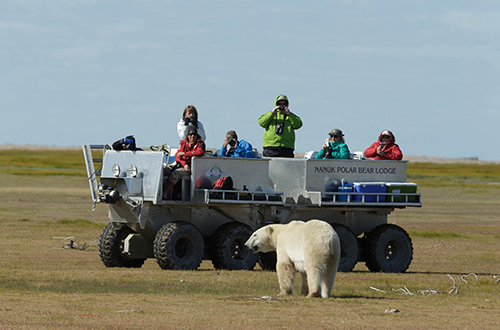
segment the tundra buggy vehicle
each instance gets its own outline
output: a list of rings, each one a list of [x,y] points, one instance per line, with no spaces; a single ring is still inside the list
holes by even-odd
[[[155,258],[161,269],[196,270],[203,260],[211,260],[216,269],[251,270],[258,263],[264,269],[276,269],[276,253],[254,254],[243,245],[253,231],[267,224],[276,223],[284,224],[294,220],[321,219],[331,224],[341,239],[341,257],[339,271],[350,272],[358,262],[365,262],[369,270],[375,272],[405,272],[413,259],[413,247],[409,235],[399,226],[388,223],[388,216],[395,208],[421,207],[420,194],[416,192],[416,184],[406,182],[407,161],[361,160],[324,160],[289,158],[227,158],[208,156],[193,158],[191,174],[179,181],[173,191],[173,198],[168,200],[162,198],[165,182],[164,167],[174,159],[168,147],[149,151],[114,151],[107,145],[84,145],[83,150],[94,207],[100,203],[105,203],[109,210],[109,221],[99,239],[99,255],[106,267],[141,267],[147,258]],[[234,188],[225,190],[211,189],[219,178],[231,176]],[[102,151],[102,159],[93,156]],[[96,170],[95,165],[101,162],[103,166]]]

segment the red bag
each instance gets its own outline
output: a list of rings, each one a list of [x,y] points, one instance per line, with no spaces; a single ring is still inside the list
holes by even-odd
[[[228,177],[222,177],[217,180],[214,184],[212,188],[212,190],[233,190],[233,181],[231,176],[226,176]]]

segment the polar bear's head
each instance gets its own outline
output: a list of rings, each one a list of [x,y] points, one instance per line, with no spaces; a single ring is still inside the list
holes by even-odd
[[[265,252],[277,250],[273,242],[273,225],[268,225],[257,230],[252,234],[245,244],[249,249],[255,253],[258,252]]]

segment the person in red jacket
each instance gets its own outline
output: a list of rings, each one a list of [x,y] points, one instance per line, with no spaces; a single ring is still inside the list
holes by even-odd
[[[403,155],[399,147],[395,142],[395,137],[393,133],[389,130],[383,130],[380,134],[377,142],[374,142],[370,147],[365,150],[365,157],[368,158],[378,160],[402,160]]]
[[[205,145],[195,126],[189,126],[186,131],[187,136],[185,140],[182,140],[179,148],[175,156],[176,164],[169,176],[168,183],[165,188],[163,194],[163,199],[167,199],[168,195],[178,181],[183,177],[191,174],[191,163],[192,157],[196,156],[200,157],[205,154]]]

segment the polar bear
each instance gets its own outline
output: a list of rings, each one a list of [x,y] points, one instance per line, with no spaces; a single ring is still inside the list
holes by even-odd
[[[276,268],[280,289],[280,295],[293,294],[295,274],[298,270],[302,276],[301,294],[311,297],[329,298],[331,294],[340,258],[340,240],[336,232],[329,223],[319,220],[311,220],[306,222],[300,221],[292,221],[287,224],[271,224],[256,230],[244,244],[254,252],[260,252],[277,251],[277,263]]]

